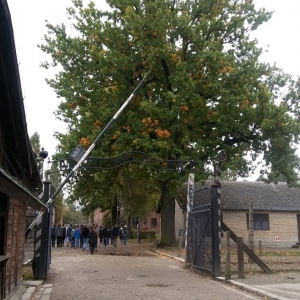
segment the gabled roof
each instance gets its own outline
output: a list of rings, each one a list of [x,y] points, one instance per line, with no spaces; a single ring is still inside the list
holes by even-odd
[[[29,183],[28,187],[41,189],[42,185],[34,158],[28,135],[23,99],[20,80],[19,71],[10,12],[6,0],[0,0],[0,118],[1,136],[7,146],[5,150],[0,148],[0,152],[6,152],[3,155],[9,162],[6,167],[10,174],[18,178],[23,182]]]
[[[286,183],[270,184],[258,181],[221,181],[221,208],[224,210],[249,210],[249,195],[251,196],[254,206],[254,210],[267,211],[300,211],[300,188],[289,188]],[[194,192],[194,205],[198,205],[207,204],[208,192],[204,191],[205,192]],[[186,207],[186,196],[187,184],[185,183],[181,189],[181,194],[178,198],[179,205],[182,207]],[[207,181],[203,184],[195,183],[195,190],[205,186],[211,186],[212,181]]]
[[[28,136],[26,119],[20,81],[12,24],[10,14],[6,0],[0,0],[0,156],[1,160],[0,171],[0,192],[4,193],[10,197],[18,197],[19,200],[38,210],[46,210],[47,208],[31,191],[38,191],[42,189],[42,183]]]
[[[286,183],[270,184],[258,181],[226,181],[222,182],[221,189],[222,209],[249,209],[249,194],[253,201],[255,211],[256,210],[290,211],[300,211],[300,188],[290,188]]]

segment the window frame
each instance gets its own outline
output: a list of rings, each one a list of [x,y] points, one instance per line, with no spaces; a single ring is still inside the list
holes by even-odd
[[[151,228],[157,228],[157,218],[151,218]],[[155,226],[154,224],[155,222]]]
[[[270,230],[270,224],[269,217],[269,213],[253,213],[253,230],[259,231],[258,230],[262,231],[266,231]],[[249,213],[246,214],[247,224],[247,230],[249,230]]]

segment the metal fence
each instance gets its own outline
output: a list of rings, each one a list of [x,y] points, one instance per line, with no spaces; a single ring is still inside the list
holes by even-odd
[[[195,191],[193,207],[191,207],[189,215],[187,255],[187,260],[192,266],[209,272],[215,276],[219,276],[220,270],[220,223],[219,216],[220,212],[219,207],[219,195],[220,191],[218,187],[205,187]]]

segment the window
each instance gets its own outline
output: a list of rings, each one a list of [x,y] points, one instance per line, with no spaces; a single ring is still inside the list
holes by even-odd
[[[157,226],[157,219],[155,218],[151,218],[151,226],[152,228],[156,228]]]
[[[132,228],[136,228],[139,223],[139,221],[137,220],[132,220]]]
[[[256,230],[270,230],[269,221],[269,214],[258,214],[254,213],[253,216],[253,229]],[[247,228],[249,231],[249,215],[247,212]]]

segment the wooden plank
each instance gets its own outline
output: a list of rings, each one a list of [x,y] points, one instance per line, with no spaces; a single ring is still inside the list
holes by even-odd
[[[227,231],[225,237],[226,237],[225,252],[225,280],[230,280],[231,278],[231,267],[230,250],[230,233],[231,232]]]
[[[243,243],[243,239],[242,237],[238,237],[237,240],[237,246],[238,264],[238,277],[241,278],[245,278],[244,271],[244,258]]]
[[[272,272],[272,271],[257,255],[244,243],[243,242],[243,247],[244,251],[259,267],[266,273],[271,274]],[[221,223],[221,227],[225,232],[229,231],[230,233],[230,237],[237,243],[238,238],[236,234],[222,221]]]

